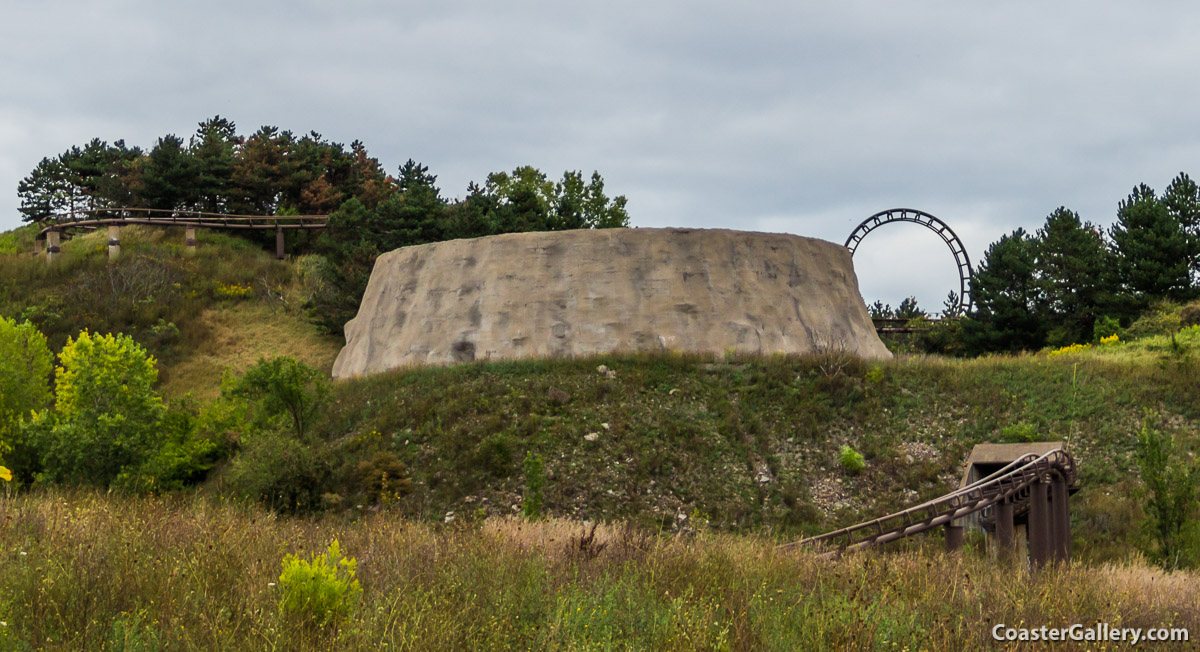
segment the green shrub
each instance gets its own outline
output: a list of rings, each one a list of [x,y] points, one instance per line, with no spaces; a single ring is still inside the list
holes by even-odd
[[[1129,340],[1158,335],[1168,336],[1181,329],[1181,311],[1179,306],[1168,302],[1161,302],[1154,305],[1146,312],[1133,322],[1126,331]]]
[[[1174,440],[1153,426],[1156,415],[1149,413],[1137,438],[1136,457],[1141,478],[1147,493],[1143,507],[1148,517],[1146,524],[1155,545],[1149,552],[1152,558],[1168,569],[1175,569],[1188,564],[1195,553],[1195,518],[1197,510],[1197,488],[1200,483],[1200,468],[1187,462],[1176,450]]]
[[[141,465],[121,471],[113,486],[132,493],[159,493],[178,490],[204,480],[208,472],[224,456],[227,449],[222,443],[196,427],[198,418],[182,406],[167,411],[160,425],[160,440],[158,446]]]
[[[865,469],[865,461],[863,455],[848,445],[842,445],[840,450],[839,457],[840,463],[843,469],[849,473],[853,474],[857,474]]]
[[[369,460],[361,460],[355,469],[354,478],[357,491],[364,495],[366,501],[370,503],[381,502],[385,504],[411,492],[412,482],[408,475],[407,466],[392,452],[382,451],[377,453]]]
[[[1039,436],[1038,429],[1032,424],[1026,421],[1022,421],[1017,423],[1008,425],[1000,429],[999,434],[1001,441],[1009,443],[1018,443],[1039,441]]]
[[[535,454],[531,451],[527,451],[523,464],[525,480],[525,489],[522,502],[522,511],[525,518],[535,519],[539,518],[542,512],[543,502],[543,491],[546,480],[544,461],[540,455]]]
[[[1093,341],[1098,342],[1105,338],[1115,335],[1120,335],[1121,331],[1120,325],[1117,319],[1109,316],[1100,316],[1095,321],[1093,327]]]
[[[1181,326],[1186,328],[1193,326],[1200,325],[1200,301],[1195,301],[1186,305],[1181,309],[1180,316]]]
[[[68,342],[59,355],[60,366],[56,367],[55,410],[37,412],[24,429],[29,444],[36,450],[46,479],[75,484],[109,485],[124,469],[142,464],[156,449],[161,440],[159,426],[166,410],[153,386],[157,378],[155,360],[136,342],[124,335],[93,335],[86,331]]]
[[[49,378],[53,365],[53,358],[44,336],[28,321],[18,323],[13,320],[0,317],[0,460],[7,460],[20,475],[30,472],[28,459],[30,455],[20,438],[20,420],[28,417],[32,411],[45,408],[51,398]]]
[[[287,555],[282,562],[282,572],[279,578],[279,608],[285,619],[301,626],[335,627],[349,616],[361,594],[361,588],[356,578],[356,559],[343,557],[338,540],[334,539],[325,553],[318,554],[313,560],[307,561],[295,555]]]
[[[270,508],[285,512],[308,512],[320,507],[321,495],[327,491],[331,474],[329,463],[314,447],[304,444],[282,429],[248,431],[241,450],[232,460],[227,477],[230,492],[239,498],[258,501]]]
[[[515,445],[511,436],[504,433],[496,433],[485,438],[479,445],[475,455],[475,463],[482,469],[494,477],[500,478],[507,477],[513,472],[513,459],[515,452]]]
[[[232,385],[230,394],[251,401],[255,407],[253,421],[258,428],[266,427],[275,418],[285,418],[290,421],[297,438],[303,439],[309,425],[328,396],[328,383],[321,372],[290,357],[282,356],[269,359],[262,358]]]

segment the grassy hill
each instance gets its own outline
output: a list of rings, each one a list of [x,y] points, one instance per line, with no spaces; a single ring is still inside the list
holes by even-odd
[[[1141,519],[1132,455],[1134,437],[1148,413],[1192,455],[1200,441],[1200,336],[1191,328],[1170,339],[1162,336],[1068,352],[961,360],[915,356],[873,365],[835,352],[810,357],[718,358],[678,355],[620,355],[403,370],[334,384],[331,401],[315,426],[316,440],[302,462],[286,462],[301,473],[270,481],[302,485],[306,506],[353,513],[377,508],[378,494],[354,485],[355,468],[387,452],[406,465],[413,490],[388,504],[394,511],[430,519],[475,519],[514,512],[525,494],[527,453],[544,460],[546,513],[575,518],[627,519],[670,531],[707,527],[792,537],[845,524],[943,493],[958,483],[962,462],[975,442],[1063,439],[1080,463],[1084,488],[1074,503],[1076,551],[1102,560],[1130,552]],[[33,319],[57,348],[79,328],[131,333],[158,357],[164,395],[208,400],[218,394],[223,371],[241,372],[261,356],[290,355],[327,372],[342,341],[310,324],[302,304],[318,280],[313,256],[278,262],[256,245],[223,234],[202,232],[198,251],[188,256],[179,233],[167,230],[126,228],[121,259],[109,265],[101,233],[80,236],[66,243],[62,258],[52,266],[32,254],[32,230],[5,233],[0,244],[0,314]],[[838,454],[844,444],[864,454],[867,467],[858,474],[842,467]],[[217,472],[208,487],[221,493],[225,476]]]
[[[0,235],[0,315],[30,319],[46,334],[53,349],[59,350],[68,337],[85,328],[100,332],[123,332],[134,337],[158,358],[163,394],[173,399],[190,393],[198,400],[211,399],[218,393],[223,369],[242,371],[261,356],[289,355],[328,372],[343,340],[338,336],[324,333],[304,317],[305,282],[314,282],[313,256],[282,262],[252,242],[222,233],[199,230],[197,251],[189,256],[183,245],[183,230],[135,226],[122,228],[122,255],[110,265],[107,256],[107,233],[100,231],[79,235],[63,243],[61,257],[49,266],[41,254],[33,254],[35,227],[26,227]]]
[[[834,351],[807,357],[620,355],[409,369],[333,383],[327,401],[303,442],[276,434],[229,433],[236,451],[195,492],[141,497],[41,486],[0,497],[0,649],[431,649],[492,648],[807,649],[991,649],[991,627],[1105,622],[1137,627],[1198,627],[1200,611],[1178,597],[1196,592],[1197,575],[1149,569],[1139,555],[1145,519],[1133,454],[1136,433],[1148,422],[1174,436],[1189,462],[1200,447],[1200,327],[1125,342],[971,361],[907,355],[885,363],[867,363]],[[181,232],[126,228],[121,259],[110,265],[99,233],[74,238],[53,266],[32,253],[32,229],[0,234],[0,315],[31,319],[57,348],[81,329],[130,333],[157,357],[163,394],[215,406],[225,372],[240,373],[262,356],[290,355],[327,373],[342,341],[314,326],[303,305],[320,282],[313,256],[279,262],[253,243],[205,232],[194,255],[183,250]],[[876,516],[956,487],[965,457],[976,442],[1063,439],[1080,466],[1082,488],[1072,501],[1073,565],[1025,575],[994,562],[976,545],[960,556],[942,556],[937,534],[832,562],[772,544]],[[336,538],[356,562],[362,591],[342,620],[322,627],[284,608],[280,571],[293,553],[310,560]],[[512,517],[542,478],[543,520]],[[390,486],[362,481],[380,467],[405,475]],[[842,465],[843,445],[864,455],[861,472]]]

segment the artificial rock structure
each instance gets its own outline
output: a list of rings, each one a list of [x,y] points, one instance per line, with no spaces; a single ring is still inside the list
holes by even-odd
[[[849,252],[841,245],[792,235],[697,229],[609,229],[510,234],[405,247],[378,257],[357,316],[345,325],[346,343],[332,370],[338,379],[410,365],[535,357],[576,356],[617,351],[660,351],[775,353],[844,351],[875,360],[891,356],[877,336],[860,295]]]

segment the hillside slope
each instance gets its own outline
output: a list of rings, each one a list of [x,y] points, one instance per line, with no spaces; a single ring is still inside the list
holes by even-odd
[[[223,369],[242,371],[261,356],[288,355],[328,372],[343,340],[322,332],[304,316],[305,282],[314,283],[313,256],[279,262],[257,245],[237,237],[200,230],[198,249],[191,255],[184,249],[182,230],[126,226],[122,231],[122,255],[111,264],[107,258],[106,234],[99,231],[74,237],[63,244],[61,258],[49,266],[42,255],[32,253],[36,228],[26,227],[0,235],[0,316],[31,319],[46,335],[56,351],[80,330],[129,333],[158,358],[162,388],[167,398],[190,394],[203,401],[218,394]]]
[[[317,439],[308,461],[314,473],[291,478],[322,507],[351,514],[384,508],[428,519],[473,519],[516,511],[526,493],[527,454],[545,461],[544,513],[587,519],[627,519],[667,530],[713,527],[787,538],[843,525],[940,494],[957,484],[965,457],[976,442],[1063,439],[1080,464],[1083,488],[1073,502],[1075,551],[1086,558],[1105,559],[1128,554],[1138,539],[1141,514],[1132,454],[1135,435],[1148,415],[1192,456],[1200,444],[1200,335],[1194,327],[1172,339],[1154,338],[1052,356],[1043,354],[961,360],[917,357],[870,364],[847,355],[768,357],[650,355],[494,363],[404,370],[334,383],[332,398],[314,428]],[[199,251],[189,257],[181,248],[182,235],[168,231],[128,229],[120,261],[107,264],[102,237],[92,234],[66,242],[62,259],[51,266],[31,254],[32,232],[26,229],[0,236],[0,315],[31,318],[57,348],[81,328],[131,333],[159,358],[161,388],[169,396],[214,397],[226,368],[238,373],[262,355],[292,355],[328,373],[343,340],[321,332],[306,319],[302,305],[316,282],[312,256],[279,262],[253,244],[220,234],[202,233]],[[413,483],[411,492],[369,499],[345,480],[383,452],[403,461]],[[867,467],[859,474],[842,468],[838,452],[844,444],[864,454]],[[222,475],[217,473],[208,487],[222,491]]]

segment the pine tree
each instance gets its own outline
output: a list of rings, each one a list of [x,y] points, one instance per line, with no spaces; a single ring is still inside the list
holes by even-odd
[[[1088,342],[1092,337],[1095,320],[1111,306],[1112,260],[1098,227],[1082,221],[1076,213],[1061,206],[1048,216],[1044,225],[1037,233],[1037,275],[1045,301],[1042,307],[1049,343],[1058,346],[1079,342]]]
[[[232,179],[237,151],[241,141],[236,132],[236,127],[234,123],[217,115],[199,124],[196,134],[192,138],[189,150],[195,160],[197,208],[203,211],[216,213],[227,212],[233,183]]]
[[[1186,174],[1181,172],[1171,183],[1163,194],[1162,201],[1172,219],[1178,222],[1183,229],[1187,242],[1187,254],[1193,295],[1200,285],[1200,187]]]
[[[963,321],[964,341],[968,349],[978,352],[1031,350],[1041,348],[1045,343],[1045,332],[1041,317],[1042,296],[1039,285],[1035,279],[1038,240],[1019,228],[991,245],[973,277],[971,286],[975,305],[974,312]]]
[[[167,210],[192,209],[197,202],[198,197],[196,161],[184,147],[182,139],[173,135],[168,135],[159,139],[154,148],[150,153],[143,169],[143,179],[142,198],[148,208]]]
[[[1188,239],[1179,221],[1171,215],[1166,204],[1159,200],[1149,186],[1141,184],[1134,188],[1128,198],[1119,204],[1118,219],[1111,232],[1114,251],[1118,257],[1116,268],[1122,289],[1131,296],[1136,306],[1143,307],[1153,298],[1183,299],[1190,292],[1189,247]]]
[[[57,158],[52,159],[45,157],[34,169],[31,173],[18,183],[18,195],[21,201],[19,210],[25,222],[41,222],[54,214],[68,212],[71,206],[71,197],[72,189],[69,179],[70,170]]]

